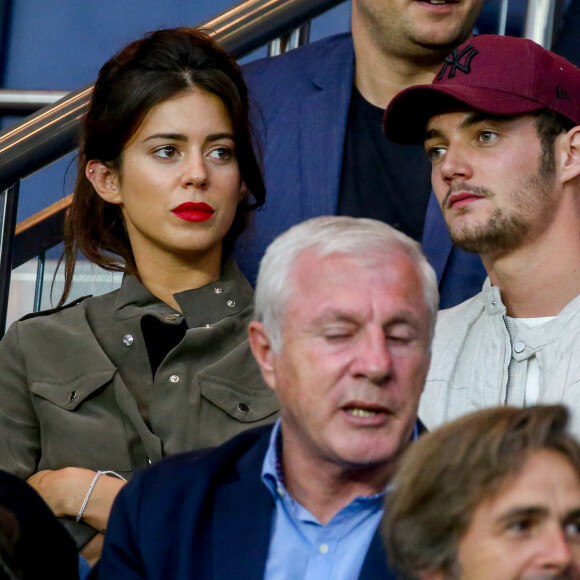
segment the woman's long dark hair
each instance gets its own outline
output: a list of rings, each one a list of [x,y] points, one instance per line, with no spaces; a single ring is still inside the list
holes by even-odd
[[[121,170],[123,149],[152,107],[194,87],[217,96],[224,102],[230,114],[241,178],[249,191],[238,208],[232,225],[223,241],[223,258],[231,254],[234,242],[246,225],[249,211],[262,206],[265,200],[265,188],[259,164],[254,150],[249,123],[247,90],[239,68],[233,59],[202,30],[183,27],[156,31],[130,44],[106,63],[100,70],[84,120],[79,151],[77,176],[73,199],[65,224],[65,283],[59,306],[65,302],[70,292],[78,251],[82,252],[90,261],[107,270],[127,273],[139,276],[119,205],[104,202],[85,175],[86,163],[94,158],[115,171]]]

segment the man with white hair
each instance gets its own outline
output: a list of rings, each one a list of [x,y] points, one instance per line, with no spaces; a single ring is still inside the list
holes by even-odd
[[[106,579],[265,578],[298,578],[311,579],[396,578],[388,569],[377,529],[382,513],[382,499],[400,455],[417,434],[417,407],[430,360],[430,344],[438,302],[437,280],[415,241],[376,220],[329,216],[304,222],[279,237],[268,249],[260,267],[256,295],[256,319],[248,327],[252,349],[268,385],[276,392],[280,406],[280,420],[273,426],[251,430],[216,449],[174,457],[138,474],[122,491],[113,510],[98,575]]]

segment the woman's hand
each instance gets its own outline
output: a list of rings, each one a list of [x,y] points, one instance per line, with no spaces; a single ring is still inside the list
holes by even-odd
[[[82,505],[96,472],[84,468],[68,467],[58,470],[45,470],[35,473],[28,479],[28,483],[35,489],[58,517],[76,517]],[[105,532],[111,508],[115,497],[126,482],[117,478],[102,474],[98,479],[91,494],[82,516],[83,521],[100,532]]]

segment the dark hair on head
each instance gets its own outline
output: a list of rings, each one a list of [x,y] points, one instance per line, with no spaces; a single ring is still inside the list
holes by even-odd
[[[521,471],[531,453],[541,450],[550,450],[562,454],[580,476],[580,445],[567,431],[568,413],[564,406],[537,406],[521,409],[506,407],[490,408],[463,417],[420,437],[405,454],[394,478],[393,490],[387,497],[382,532],[391,565],[406,579],[419,579],[419,573],[441,572],[450,579],[460,575],[457,559],[459,543],[470,525],[473,513],[483,500],[494,497]]]
[[[78,250],[91,261],[106,270],[124,272],[139,276],[120,208],[103,200],[97,193],[85,175],[86,162],[95,159],[116,171],[121,170],[123,149],[153,107],[194,87],[218,96],[224,103],[230,115],[241,178],[249,191],[238,207],[233,223],[223,241],[223,259],[231,254],[235,240],[245,227],[249,211],[260,207],[265,202],[265,188],[258,160],[254,151],[248,116],[248,101],[247,90],[238,65],[225,51],[202,30],[183,27],[155,31],[130,44],[107,62],[100,70],[83,124],[78,159],[78,170],[73,199],[65,225],[65,284],[59,306],[64,303],[70,291]]]
[[[536,131],[540,141],[542,153],[541,152],[540,172],[544,177],[548,177],[554,174],[555,168],[554,143],[556,139],[560,134],[568,132],[571,128],[575,126],[575,123],[560,114],[548,109],[544,109],[535,113],[536,121]]]

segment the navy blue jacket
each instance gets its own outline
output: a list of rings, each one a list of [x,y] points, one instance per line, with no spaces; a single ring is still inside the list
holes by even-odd
[[[261,471],[272,427],[266,426],[244,432],[218,448],[172,456],[136,474],[128,485],[122,489],[116,500],[108,526],[103,554],[96,570],[98,578],[110,580],[133,580],[146,578],[150,580],[259,580],[263,578],[270,540],[270,532],[274,506],[272,495],[261,480]],[[388,571],[382,542],[377,531],[367,554],[360,578],[367,580],[394,580],[394,576]]]
[[[354,50],[350,34],[340,34],[292,51],[280,57],[260,60],[246,65],[243,70],[253,100],[252,121],[257,132],[263,139],[267,197],[265,206],[254,215],[254,222],[239,240],[236,250],[237,261],[251,283],[255,282],[259,262],[266,248],[275,237],[297,223],[316,216],[336,214],[348,117],[354,72]],[[481,290],[485,272],[479,256],[453,248],[439,205],[432,193],[427,211],[422,246],[438,277],[442,308],[458,304]]]

